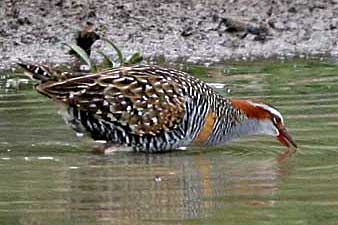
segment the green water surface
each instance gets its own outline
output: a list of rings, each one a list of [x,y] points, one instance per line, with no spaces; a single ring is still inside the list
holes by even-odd
[[[78,138],[70,128],[66,126],[55,105],[48,99],[35,92],[31,81],[27,82],[22,75],[4,72],[0,74],[0,224],[22,224],[29,225],[42,224],[57,225],[86,224],[90,225],[123,224],[167,225],[171,224],[200,225],[226,224],[230,225],[299,224],[320,225],[338,225],[338,64],[331,60],[324,61],[314,60],[290,60],[286,62],[264,61],[245,63],[228,63],[224,65],[206,67],[202,66],[182,66],[185,70],[197,75],[208,82],[217,82],[225,84],[225,88],[217,89],[221,94],[234,98],[241,98],[267,101],[278,108],[284,116],[289,130],[299,146],[297,153],[287,160],[279,161],[279,155],[286,150],[277,140],[265,136],[245,137],[229,145],[208,149],[194,149],[154,155],[120,151],[107,155],[92,154],[93,145],[88,138]]]

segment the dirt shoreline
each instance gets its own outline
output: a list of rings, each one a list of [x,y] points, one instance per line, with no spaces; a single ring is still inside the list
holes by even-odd
[[[104,0],[88,1],[72,0],[53,0],[49,1],[37,0],[20,1],[16,0],[0,1],[0,69],[8,68],[19,58],[28,61],[36,62],[63,63],[69,62],[70,58],[63,44],[74,42],[74,35],[87,20],[95,23],[99,34],[115,42],[122,50],[125,56],[139,50],[146,57],[156,57],[163,56],[166,60],[173,61],[181,59],[194,63],[209,62],[218,62],[229,59],[239,59],[304,56],[323,55],[333,57],[338,57],[338,0],[324,1],[320,2],[309,0],[263,0],[259,1],[241,0],[189,0],[168,1],[164,0],[148,1],[144,0],[138,1],[134,0],[124,1]],[[99,41],[93,46],[111,55],[116,54],[103,43]],[[99,54],[93,54],[94,58],[100,60]]]

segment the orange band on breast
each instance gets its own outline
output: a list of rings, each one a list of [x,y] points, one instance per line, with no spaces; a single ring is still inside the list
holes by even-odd
[[[198,134],[193,141],[193,144],[198,145],[205,144],[207,141],[210,135],[212,134],[214,125],[216,120],[216,114],[213,112],[208,112],[207,116],[206,114],[205,122],[203,126]]]

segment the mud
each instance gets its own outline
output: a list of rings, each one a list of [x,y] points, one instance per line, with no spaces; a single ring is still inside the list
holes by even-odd
[[[338,0],[317,1],[309,0],[207,0],[156,0],[150,1],[142,0],[138,1],[92,0],[24,0],[5,0],[0,2],[0,68],[7,68],[20,58],[27,61],[55,63],[62,63],[69,62],[70,57],[64,43],[74,42],[74,37],[76,33],[87,20],[95,23],[99,34],[115,42],[122,50],[126,56],[138,50],[148,58],[163,57],[169,61],[182,60],[195,63],[208,62],[217,62],[229,59],[250,59],[260,57],[266,58],[270,57],[317,56],[338,56]],[[102,42],[98,40],[94,45],[94,49],[101,49],[112,56],[116,54]],[[92,57],[100,60],[99,55],[94,53]]]

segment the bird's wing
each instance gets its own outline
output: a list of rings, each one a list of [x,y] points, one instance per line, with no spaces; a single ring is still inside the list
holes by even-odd
[[[97,74],[84,76],[50,84],[45,84],[37,89],[53,98],[60,100],[72,106],[78,107],[82,110],[89,112],[96,117],[112,123],[116,126],[122,126],[132,133],[139,135],[148,134],[155,135],[164,130],[174,129],[182,120],[185,112],[184,104],[185,98],[182,93],[182,84],[163,74],[159,74],[149,68],[141,70],[123,68],[119,70],[113,70],[104,74]]]

